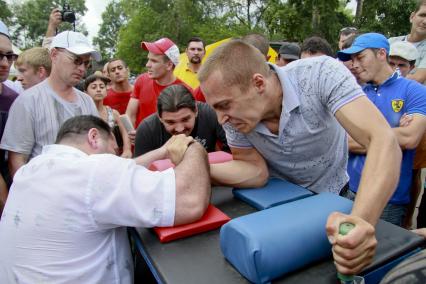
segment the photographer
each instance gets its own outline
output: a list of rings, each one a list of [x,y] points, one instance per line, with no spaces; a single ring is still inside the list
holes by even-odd
[[[58,8],[53,8],[50,14],[49,19],[47,30],[45,36],[42,43],[42,47],[47,48],[49,48],[53,39],[53,37],[57,34],[58,28],[63,21],[68,22],[73,24],[75,21],[75,16],[74,12],[70,10],[70,7],[66,5],[67,6],[64,6],[62,11]]]

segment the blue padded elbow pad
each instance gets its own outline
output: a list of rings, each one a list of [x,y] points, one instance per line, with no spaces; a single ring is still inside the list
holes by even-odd
[[[352,201],[331,193],[324,193],[274,207],[234,219],[222,226],[220,233],[220,243],[222,252],[228,261],[245,277],[250,281],[256,283],[267,283],[274,279],[292,271],[303,267],[310,263],[331,256],[331,246],[328,241],[325,228],[326,222],[330,213],[337,211],[344,213],[350,213],[352,206]]]
[[[239,189],[237,188],[233,190],[233,193],[236,198],[240,199],[245,202],[259,210],[265,209],[304,198],[314,195],[312,192],[300,186],[294,184],[287,181],[276,178],[271,178],[266,185],[262,188],[251,188]]]

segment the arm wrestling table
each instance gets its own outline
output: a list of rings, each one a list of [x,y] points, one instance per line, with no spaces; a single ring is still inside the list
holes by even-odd
[[[220,229],[218,229],[186,238],[162,244],[153,230],[141,228],[133,229],[129,230],[139,253],[143,256],[155,278],[160,283],[186,284],[197,283],[249,283],[225,258],[220,250],[219,233]],[[373,263],[360,274],[365,277],[367,283],[378,283],[385,273],[407,256],[419,251],[424,242],[422,238],[408,231],[380,220],[376,228],[376,234],[378,245]],[[336,272],[331,255],[329,259],[316,263],[292,273],[285,275],[272,283],[337,283]],[[231,218],[234,218],[255,212],[255,209],[243,202],[233,197],[231,189],[226,187],[214,187],[212,191],[212,198],[211,203],[221,210]],[[286,215],[282,217],[284,223]]]

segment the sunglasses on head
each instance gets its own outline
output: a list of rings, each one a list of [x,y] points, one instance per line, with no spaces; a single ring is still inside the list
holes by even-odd
[[[341,29],[340,32],[356,32],[358,29],[354,27],[345,27]]]
[[[2,61],[5,56],[7,60],[10,64],[11,63],[17,60],[18,56],[18,55],[13,53],[9,53],[3,54],[5,53],[0,53],[0,61]]]
[[[59,51],[62,52],[71,59],[73,60],[73,62],[76,66],[80,66],[83,64],[86,69],[91,67],[91,60],[84,60],[80,57],[71,53],[65,49],[63,48],[55,48]]]

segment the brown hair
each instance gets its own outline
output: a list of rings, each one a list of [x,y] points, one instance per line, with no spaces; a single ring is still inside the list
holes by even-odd
[[[418,0],[414,11],[413,12],[415,13],[419,11],[421,7],[421,6],[426,5],[426,0]]]
[[[234,39],[227,42],[216,48],[203,64],[198,74],[198,78],[200,82],[206,81],[213,72],[218,71],[222,74],[222,82],[226,88],[227,87],[237,85],[243,92],[247,90],[250,84],[253,74],[260,73],[266,77],[270,75],[270,69],[265,60],[264,56],[253,46],[238,39]]]
[[[256,33],[246,34],[242,39],[243,41],[252,45],[256,48],[265,56],[269,55],[268,54],[269,48],[269,41],[266,36]]]

